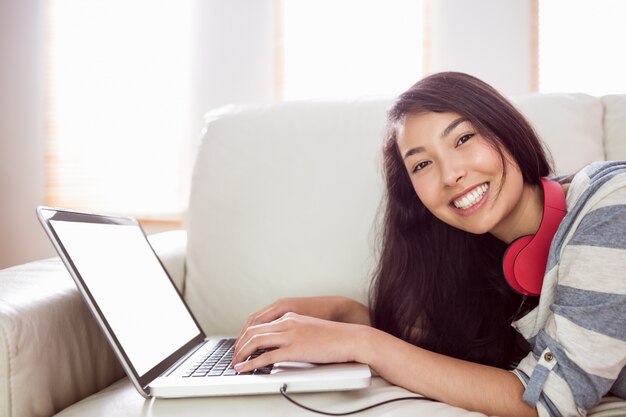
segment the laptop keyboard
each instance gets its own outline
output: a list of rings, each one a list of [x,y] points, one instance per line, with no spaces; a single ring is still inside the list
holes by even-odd
[[[254,375],[270,374],[272,369],[273,365],[269,365],[265,367],[256,369],[252,372],[238,373],[232,368],[231,363],[234,351],[234,347],[236,339],[232,338],[220,340],[213,349],[209,351],[202,357],[197,360],[182,377],[203,377],[224,376],[247,375],[256,374]],[[255,358],[267,350],[258,350],[248,359]]]

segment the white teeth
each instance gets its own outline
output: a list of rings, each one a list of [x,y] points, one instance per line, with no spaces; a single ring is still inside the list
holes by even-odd
[[[479,202],[484,194],[489,188],[488,184],[484,184],[477,187],[473,190],[469,192],[464,196],[458,199],[453,202],[454,206],[460,209],[467,209],[472,206]]]

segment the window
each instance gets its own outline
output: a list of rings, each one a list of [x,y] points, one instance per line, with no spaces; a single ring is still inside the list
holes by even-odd
[[[412,0],[282,0],[282,19],[283,73],[280,95],[285,100],[312,98],[342,98],[372,95],[397,95],[415,83],[423,75],[423,18],[422,1]]]
[[[626,2],[619,0],[539,0],[539,91],[544,92],[580,92],[596,95],[626,93],[626,62],[623,58],[623,44],[626,39],[626,27],[623,23],[626,12]]]
[[[187,204],[195,147],[199,133],[193,110],[198,88],[192,85],[197,72],[191,62],[198,62],[201,40],[195,39],[194,24],[200,3],[196,0],[166,1],[136,0],[49,0],[49,47],[47,169],[47,205],[133,216],[145,220],[182,220]],[[275,7],[280,14],[276,73],[277,99],[340,98],[373,95],[397,96],[423,75],[423,6],[420,0],[272,0],[266,7]],[[224,76],[213,74],[215,79],[226,84],[233,81]],[[241,102],[247,96],[226,99]],[[209,12],[225,12],[217,6]]]
[[[49,48],[47,174],[48,205],[135,216],[143,219],[181,220],[187,202],[191,137],[198,134],[190,131],[190,90],[191,0],[168,2],[112,0],[49,0]]]

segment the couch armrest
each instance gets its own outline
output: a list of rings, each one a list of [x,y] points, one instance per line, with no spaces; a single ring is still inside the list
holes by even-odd
[[[148,236],[148,239],[155,252],[168,272],[179,292],[184,294],[185,272],[185,261],[187,245],[187,232],[183,230],[176,230],[166,232],[158,233]]]
[[[123,370],[96,322],[80,296],[72,279],[58,257],[0,270],[0,417],[30,417],[49,416],[109,385],[124,375]],[[179,290],[183,289],[185,270],[186,231],[172,231],[149,236],[149,241]]]
[[[55,258],[22,265],[0,271],[0,417],[23,417],[48,416],[101,389],[123,376],[123,371],[102,333],[79,294],[72,279],[59,258]]]

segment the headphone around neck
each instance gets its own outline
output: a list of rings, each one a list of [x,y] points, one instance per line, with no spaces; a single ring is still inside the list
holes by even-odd
[[[543,214],[539,229],[535,235],[522,236],[513,241],[506,250],[503,260],[503,268],[505,277],[508,283],[515,291],[528,296],[536,296],[540,295],[549,253],[550,244],[566,212],[565,194],[560,184],[554,180],[541,179],[544,195]]]

